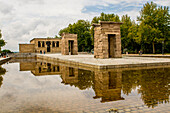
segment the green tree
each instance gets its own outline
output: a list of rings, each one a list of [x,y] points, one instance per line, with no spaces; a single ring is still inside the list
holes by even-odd
[[[157,22],[157,26],[161,32],[162,40],[160,40],[160,44],[162,41],[165,43],[165,49],[166,51],[164,52],[170,52],[169,45],[170,47],[170,25],[169,27],[170,23],[170,18],[169,11],[169,7],[167,7],[163,6],[165,7],[161,6],[159,8],[158,6],[157,13],[157,19],[156,17],[158,24]]]
[[[6,43],[2,38],[2,34],[0,29],[0,50],[1,52],[1,47],[3,47]]]
[[[56,35],[55,36],[54,38],[58,38],[61,39],[61,37]]]
[[[66,33],[70,33],[77,34],[78,38],[78,50],[81,51],[89,51],[93,48],[92,45],[92,40],[90,32],[90,26],[91,26],[89,21],[82,20],[78,20],[77,22],[73,24],[69,24],[68,27],[65,28],[60,30],[59,33],[60,37],[61,35],[61,34],[65,32]]]
[[[153,3],[154,2],[149,3],[147,2],[143,7],[140,12],[140,16],[136,18],[140,23],[139,29],[140,29],[138,34],[141,42],[139,43],[143,43],[152,44],[153,53],[155,53],[155,43],[160,43],[165,40],[167,40],[167,38],[169,34],[169,22],[168,24],[169,18],[169,12],[168,7],[161,8],[163,7],[157,7],[157,4]],[[142,44],[140,45],[142,46]],[[144,47],[140,47],[142,48]]]
[[[136,43],[136,39],[138,36],[137,37],[138,25],[134,22],[136,21],[133,21],[129,18],[131,17],[127,15],[123,15],[121,19],[121,23],[122,21],[123,23],[121,26],[121,37],[122,49],[126,49],[125,48],[129,50],[127,51],[135,51],[137,48],[138,44]]]
[[[0,29],[0,39],[2,36],[1,30]]]
[[[138,50],[140,50],[140,46],[137,42],[138,37],[139,39],[137,32],[138,32],[138,28],[139,28],[138,24],[135,23],[135,21],[132,21],[132,26],[129,27],[128,32],[128,36],[126,37],[128,37],[130,41],[130,46],[129,44],[130,50],[135,51],[135,53],[138,53]]]
[[[1,51],[4,53],[13,53],[11,50],[5,49]]]

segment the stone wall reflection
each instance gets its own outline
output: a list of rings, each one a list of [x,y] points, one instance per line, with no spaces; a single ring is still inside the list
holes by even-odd
[[[95,98],[93,99],[100,98],[101,98],[101,102],[106,102],[119,100],[123,100],[123,98],[121,96],[121,86],[122,72],[120,71],[108,72],[107,70],[106,72],[98,71],[94,72],[81,69],[79,69],[68,67],[63,67],[62,65],[62,83],[67,84],[65,85],[69,84],[72,86],[73,86],[77,87],[82,90],[92,87],[94,89],[96,96],[92,98]]]
[[[92,87],[95,92],[95,96],[92,98],[96,99],[101,98],[101,102],[108,102],[113,101],[124,100],[124,98],[120,96],[122,95],[121,92],[122,90],[124,95],[128,95],[133,91],[131,90],[138,88],[138,93],[141,94],[141,97],[145,104],[149,107],[154,107],[158,105],[158,104],[165,103],[169,102],[169,96],[170,92],[169,87],[170,79],[169,77],[170,73],[169,68],[152,69],[132,70],[124,70],[104,71],[94,71],[79,69],[74,69],[67,67],[61,67],[65,70],[62,70],[62,77],[63,83],[68,84],[77,87],[82,90]],[[70,76],[69,71],[70,73],[70,68],[74,73],[75,74]]]
[[[97,96],[93,97],[94,99],[99,98],[101,98],[101,102],[106,102],[119,100],[123,100],[124,98],[121,97],[121,86],[122,76],[122,72],[118,70],[119,71],[108,72],[110,71],[99,71],[95,72],[94,86],[94,90],[96,95]]]
[[[36,62],[35,69],[31,71],[34,75],[38,76],[43,75],[56,75],[61,74],[61,67],[57,65],[52,64],[47,62]]]
[[[72,85],[77,84],[78,80],[78,69],[70,67],[62,66],[61,65],[62,74],[61,78],[62,76],[62,83],[66,84],[65,85],[69,84]]]
[[[24,62],[27,64],[21,63],[20,64],[20,70],[30,70],[33,74],[37,76],[44,75],[61,75],[62,81],[63,84],[77,87],[81,90],[84,90],[88,88],[93,88],[93,89],[95,93],[94,99],[101,99],[102,104],[104,102],[116,101],[120,100],[124,100],[124,98],[120,95],[129,95],[132,91],[133,89],[137,89],[138,92],[141,96],[142,101],[143,100],[144,104],[148,106],[149,107],[155,107],[159,104],[163,103],[167,103],[169,102],[170,88],[170,68],[166,68],[144,69],[132,69],[134,70],[129,69],[105,70],[86,70],[66,65],[61,64],[57,64],[46,62],[36,62],[28,63]]]
[[[20,71],[31,71],[33,75],[34,74],[35,76],[48,75],[56,75],[61,74],[61,67],[59,65],[55,65],[47,62],[28,62],[24,61],[26,62],[20,62]]]
[[[25,71],[34,70],[35,68],[35,62],[20,62],[20,71]]]

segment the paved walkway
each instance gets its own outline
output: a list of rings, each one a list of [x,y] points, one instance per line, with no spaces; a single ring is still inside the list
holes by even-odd
[[[45,58],[53,60],[60,60],[65,61],[65,63],[69,62],[71,65],[71,63],[81,65],[91,65],[96,67],[97,68],[110,68],[127,67],[132,67],[139,66],[137,67],[145,66],[166,65],[170,65],[170,59],[168,58],[159,58],[143,57],[129,57],[117,58],[101,59],[97,59],[92,55],[69,55],[53,54],[39,54],[38,57]]]

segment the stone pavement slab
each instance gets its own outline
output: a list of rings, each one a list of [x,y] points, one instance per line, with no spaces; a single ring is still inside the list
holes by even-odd
[[[121,58],[117,58],[101,59],[97,59],[92,55],[70,55],[52,54],[39,54],[38,53],[37,58],[48,59],[54,60],[61,61],[65,63],[68,63],[76,65],[76,64],[79,65],[92,66],[96,68],[103,69],[121,68],[138,67],[151,66],[170,65],[170,59],[168,58],[161,58],[143,57],[125,57],[125,56]]]

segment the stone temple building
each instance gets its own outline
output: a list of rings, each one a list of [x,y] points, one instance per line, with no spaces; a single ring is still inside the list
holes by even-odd
[[[48,53],[57,53],[61,52],[61,39],[55,38],[35,38],[31,40],[30,39],[30,44],[19,44],[19,52],[22,53],[45,53],[43,52]]]
[[[99,58],[103,59],[108,58],[120,58],[122,57],[121,50],[121,38],[120,25],[123,23],[119,22],[106,21],[102,21],[98,23],[100,24],[93,24],[94,28],[94,58]],[[20,53],[60,53],[63,55],[77,55],[78,53],[78,49],[77,34],[63,33],[62,35],[62,39],[52,38],[35,38],[30,41],[30,44],[19,44],[19,49]]]
[[[103,21],[102,21],[98,24],[93,24],[94,28],[94,57],[97,58],[103,58],[101,59],[108,58],[118,58],[122,57],[121,52],[121,40],[120,25],[123,23],[119,22]]]
[[[77,55],[78,53],[77,35],[78,34],[75,34],[63,33],[62,35],[62,39],[56,38],[35,38],[31,40],[30,39],[30,44],[19,44],[19,52],[22,53],[62,53],[62,55]]]

